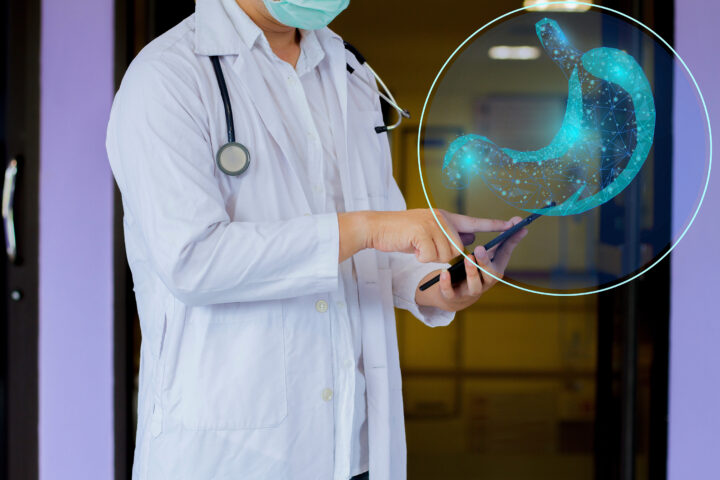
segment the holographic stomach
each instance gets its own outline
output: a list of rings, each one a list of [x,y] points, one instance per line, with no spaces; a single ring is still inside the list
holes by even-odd
[[[562,126],[549,145],[534,151],[519,151],[500,147],[484,136],[473,134],[458,137],[445,152],[443,167],[443,186],[455,189],[467,188],[476,175],[480,177],[489,189],[509,204],[526,211],[558,216],[580,213],[591,209],[611,199],[628,186],[644,164],[653,142],[656,116],[652,91],[643,70],[633,57],[621,50],[603,47],[583,53],[571,46],[556,21],[545,18],[536,24],[536,31],[545,51],[562,70],[568,80],[568,102]],[[553,201],[557,205],[548,207]]]

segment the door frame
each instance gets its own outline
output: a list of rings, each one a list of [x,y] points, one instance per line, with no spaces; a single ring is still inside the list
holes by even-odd
[[[638,440],[638,384],[641,377],[638,366],[639,335],[644,334],[645,343],[652,347],[652,360],[646,380],[649,384],[648,444],[643,447],[648,456],[648,479],[667,479],[668,400],[670,313],[670,257],[641,276],[629,283],[599,294],[598,309],[598,340],[596,385],[595,478],[599,480],[611,479],[634,480],[637,474]],[[653,75],[656,100],[657,118],[654,145],[654,162],[663,167],[655,169],[653,206],[656,212],[671,212],[672,166],[672,121],[673,84],[672,65],[656,59]],[[625,13],[648,25],[670,44],[674,44],[674,8],[661,8],[647,0],[607,0],[603,5]],[[670,238],[670,218],[661,214],[654,217],[659,220],[654,229]],[[637,224],[637,219],[626,221],[626,232],[629,224]]]
[[[3,363],[6,387],[3,400],[4,430],[4,475],[9,480],[32,480],[38,478],[38,230],[39,175],[40,37],[40,0],[12,0],[4,3],[5,39],[3,59],[7,68],[6,74],[7,82],[2,93],[6,98],[5,147],[3,168],[11,158],[16,158],[19,164],[14,203],[15,227],[19,259],[14,263],[9,262],[3,251],[4,280],[2,300],[5,356]]]

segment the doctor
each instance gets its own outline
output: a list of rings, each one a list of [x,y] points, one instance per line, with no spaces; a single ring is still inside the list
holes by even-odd
[[[374,86],[373,75],[345,50],[341,37],[324,27],[347,6],[348,0],[198,0],[195,14],[148,45],[132,63],[115,98],[107,135],[108,158],[122,194],[127,255],[133,278],[143,337],[139,386],[137,444],[132,478],[139,480],[256,480],[368,478],[375,480],[404,480],[406,461],[400,374],[393,307],[407,309],[428,326],[447,326],[456,311],[473,304],[495,281],[471,267],[466,282],[453,288],[445,271],[439,285],[419,293],[418,285],[438,272],[456,253],[428,210],[408,210],[392,175],[387,134],[374,132],[382,120],[377,90],[347,73],[346,62]],[[222,98],[209,56],[219,56],[234,114],[236,138],[251,153],[250,167],[241,175],[231,177],[218,168],[214,155],[228,140]],[[445,227],[459,244],[459,232],[503,231],[518,221],[486,220],[439,212]],[[526,232],[521,231],[493,252],[476,249],[475,256],[486,268],[501,276],[513,248]]]

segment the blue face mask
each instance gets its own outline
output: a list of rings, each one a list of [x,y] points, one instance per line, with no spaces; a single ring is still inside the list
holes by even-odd
[[[264,0],[264,3],[270,14],[279,22],[289,26],[306,30],[313,30],[322,28],[326,26],[349,5],[349,0]]]

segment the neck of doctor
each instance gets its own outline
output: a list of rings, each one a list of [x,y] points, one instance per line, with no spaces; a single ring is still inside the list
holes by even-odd
[[[281,59],[295,67],[300,54],[300,38],[299,31],[295,28],[280,23],[272,17],[265,7],[262,0],[236,0],[236,2],[250,18],[263,32],[273,52]]]

